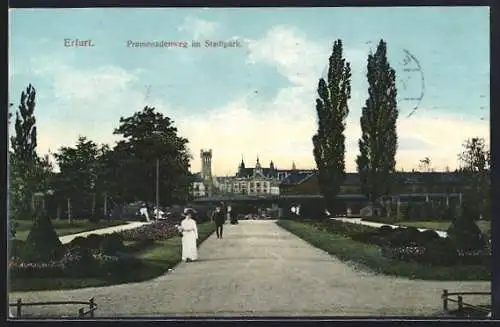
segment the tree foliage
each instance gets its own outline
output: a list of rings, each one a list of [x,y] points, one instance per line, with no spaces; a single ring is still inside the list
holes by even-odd
[[[15,115],[14,135],[10,139],[11,149],[9,155],[10,167],[10,191],[12,204],[11,211],[15,217],[25,219],[32,215],[32,198],[35,192],[41,191],[45,191],[52,168],[47,157],[39,158],[36,151],[37,145],[37,134],[35,114],[36,98],[36,89],[30,84],[21,94],[20,102]]]
[[[395,82],[395,71],[391,67],[387,59],[387,43],[381,40],[375,53],[368,56],[367,75],[369,86],[368,91],[369,95],[365,105],[362,109],[361,124],[362,136],[359,142],[360,153],[356,161],[363,191],[373,203],[380,197],[389,193],[391,185],[391,177],[395,170],[395,158],[397,147],[397,137],[396,124],[398,113],[396,97],[397,93]]]
[[[132,201],[137,200],[155,202],[156,161],[159,161],[159,189],[162,202],[169,203],[187,201],[189,186],[189,165],[190,157],[187,147],[188,140],[177,135],[178,131],[171,119],[158,112],[154,108],[146,106],[143,110],[135,113],[131,117],[120,118],[120,125],[113,133],[122,136],[123,140],[119,141],[108,158],[109,162],[114,168],[109,179],[114,181],[113,189],[121,201]]]
[[[490,171],[491,155],[487,147],[484,139],[476,137],[465,141],[463,145],[463,151],[458,155],[461,165],[460,174],[465,177],[466,185],[464,195],[464,206],[466,209],[465,215],[471,216],[471,219],[476,220],[482,217],[489,220],[491,216],[491,196],[490,192],[491,188]]]
[[[98,161],[99,149],[97,144],[83,136],[80,136],[75,147],[61,147],[55,155],[60,171],[58,178],[59,184],[59,202],[61,206],[67,198],[70,198],[73,209],[75,213],[87,215],[87,216],[92,214],[89,209],[91,205],[90,203],[95,196],[98,172]]]
[[[318,128],[317,132],[312,139],[314,147],[313,153],[318,170],[318,178],[321,191],[326,200],[327,206],[331,212],[334,212],[333,202],[340,189],[345,179],[345,138],[344,134],[346,121],[349,111],[348,106],[351,90],[350,82],[351,74],[350,64],[343,57],[341,39],[334,42],[332,53],[329,59],[329,67],[327,81],[321,78],[318,85],[318,97],[316,100],[316,108],[318,119]]]

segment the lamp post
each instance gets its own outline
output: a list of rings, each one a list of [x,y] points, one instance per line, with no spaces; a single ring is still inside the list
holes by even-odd
[[[157,157],[156,162],[156,216],[156,220],[158,220],[160,211],[159,208],[159,160]]]
[[[158,220],[160,212],[159,207],[159,158],[160,157],[156,156],[156,165],[155,184],[155,191],[156,205],[155,212],[156,212],[155,216],[155,220]],[[156,136],[158,141],[160,140],[161,132],[157,130],[158,126],[155,126],[155,130],[153,131],[153,135]]]

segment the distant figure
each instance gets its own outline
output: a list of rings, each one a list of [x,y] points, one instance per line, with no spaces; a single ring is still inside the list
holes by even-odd
[[[192,217],[193,213],[191,210],[187,210],[181,223],[178,227],[180,232],[182,232],[182,261],[188,262],[197,260],[197,245],[198,233],[196,221]]]
[[[154,218],[157,219],[163,219],[164,213],[161,209],[159,211],[156,207],[154,210]]]
[[[220,206],[217,206],[215,211],[212,216],[212,220],[213,220],[216,226],[216,231],[217,237],[218,239],[222,239],[223,231],[223,226],[225,222],[226,218],[222,209]]]
[[[150,220],[147,208],[145,207],[141,207],[139,211],[140,215],[145,217],[148,222],[150,221]]]

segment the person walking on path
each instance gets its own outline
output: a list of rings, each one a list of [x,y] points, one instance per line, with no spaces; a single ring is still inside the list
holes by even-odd
[[[222,239],[223,233],[223,226],[225,222],[226,218],[223,210],[221,206],[217,206],[212,216],[212,220],[213,220],[216,226],[216,231],[217,237],[218,239]]]
[[[184,218],[181,222],[179,227],[179,231],[182,232],[182,261],[188,262],[197,260],[198,255],[197,246],[198,233],[196,221],[192,218],[193,214],[192,210],[187,210],[184,214]]]

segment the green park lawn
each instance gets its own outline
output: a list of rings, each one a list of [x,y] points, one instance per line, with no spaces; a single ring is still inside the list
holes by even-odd
[[[71,224],[68,220],[52,220],[52,223],[58,236],[61,236],[74,234],[103,228],[126,224],[126,221],[120,220],[103,220],[97,223],[90,223],[87,219],[83,220],[72,220]],[[25,220],[14,220],[13,223],[17,223],[18,225],[16,232],[15,238],[19,240],[26,240],[33,222]]]
[[[289,231],[312,245],[325,251],[341,260],[374,272],[387,275],[405,277],[415,279],[453,281],[480,280],[491,281],[491,269],[482,266],[431,267],[418,263],[408,262],[391,259],[384,257],[378,250],[376,245],[362,243],[332,232],[321,230],[310,223],[288,220],[280,220],[276,223],[283,228]]]
[[[130,271],[126,276],[120,276],[113,278],[52,278],[48,277],[32,278],[19,278],[11,279],[9,284],[10,292],[51,290],[70,289],[104,286],[143,281],[155,278],[163,274],[180,262],[182,246],[180,236],[175,236],[163,241],[159,241],[141,248],[135,248],[132,253],[136,257],[140,259],[142,264],[142,269]],[[214,232],[215,228],[214,224],[210,223],[203,223],[198,225],[199,245]],[[135,242],[125,242],[125,245],[132,247]]]
[[[451,224],[451,221],[404,221],[402,222],[398,222],[397,225],[401,225],[411,227],[431,229],[439,230],[443,231],[447,231]],[[482,221],[476,221],[476,223],[482,232],[485,233],[489,232],[491,228],[491,224],[490,221],[480,220]]]

